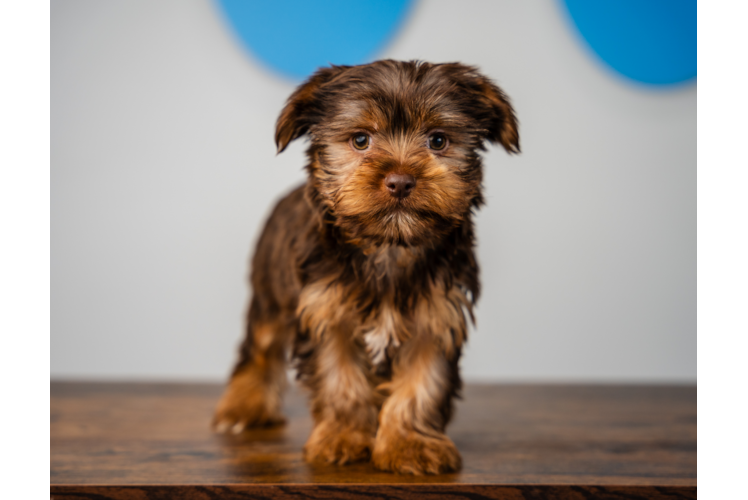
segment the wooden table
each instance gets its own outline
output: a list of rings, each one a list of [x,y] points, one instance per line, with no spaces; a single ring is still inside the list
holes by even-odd
[[[403,476],[376,471],[367,463],[344,466],[311,466],[302,461],[301,449],[312,427],[303,393],[293,389],[286,397],[287,426],[281,428],[252,430],[240,435],[220,436],[211,432],[208,425],[222,386],[205,384],[51,383],[51,492],[53,499],[144,499],[349,498],[560,499],[589,499],[696,498],[696,388],[692,386],[542,385],[467,385],[448,433],[463,455],[464,470],[454,474],[421,477]]]

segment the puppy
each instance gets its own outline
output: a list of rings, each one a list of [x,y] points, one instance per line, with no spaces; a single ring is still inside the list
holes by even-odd
[[[251,284],[253,289],[240,356],[212,422],[217,430],[239,432],[248,427],[282,423],[281,398],[286,379],[285,362],[292,345],[299,379],[310,389],[314,428],[303,450],[306,461],[340,464],[370,459],[381,470],[420,475],[457,471],[461,466],[461,455],[445,433],[460,386],[458,361],[479,289],[472,212],[483,204],[481,152],[485,141],[501,144],[510,154],[519,152],[518,125],[506,94],[474,68],[457,63],[439,64],[385,60],[366,65],[322,67],[291,95],[277,122],[275,140],[280,153],[297,137],[309,136],[307,182],[279,201],[262,233],[252,263]]]

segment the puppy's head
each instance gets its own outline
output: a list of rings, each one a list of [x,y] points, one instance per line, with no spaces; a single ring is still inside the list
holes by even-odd
[[[321,69],[292,94],[278,120],[275,139],[280,153],[291,141],[307,133],[310,138],[310,181],[319,202],[332,216],[335,223],[349,240],[412,245],[433,243],[469,217],[471,208],[480,205],[482,172],[479,154],[485,140],[500,144],[511,154],[519,151],[517,121],[509,101],[499,88],[473,68],[458,63],[434,64],[386,60],[360,66],[335,66]]]

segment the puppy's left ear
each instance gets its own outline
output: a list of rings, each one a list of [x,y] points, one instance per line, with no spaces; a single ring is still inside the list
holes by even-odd
[[[276,123],[275,141],[278,153],[284,151],[290,142],[300,137],[308,132],[310,126],[319,121],[321,110],[319,104],[321,87],[347,68],[346,66],[332,66],[318,69],[309,79],[299,86],[289,98]]]
[[[508,153],[520,153],[518,126],[518,122],[513,109],[508,98],[501,89],[488,79],[479,75],[476,85],[478,91],[482,96],[490,111],[487,122],[488,140],[494,143],[499,143],[505,148]]]
[[[445,72],[461,91],[467,111],[476,121],[483,131],[483,137],[491,142],[500,144],[510,153],[520,153],[518,123],[513,109],[508,98],[501,89],[486,77],[479,73],[477,68],[459,63],[446,63],[448,64],[437,65],[437,69]]]

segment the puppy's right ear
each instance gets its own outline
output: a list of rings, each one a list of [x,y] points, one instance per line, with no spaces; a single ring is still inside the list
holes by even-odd
[[[298,138],[308,132],[310,126],[315,123],[320,111],[317,102],[319,98],[319,90],[321,86],[328,82],[348,67],[344,66],[333,66],[328,68],[322,68],[317,71],[305,82],[299,86],[289,98],[276,123],[275,141],[278,153],[284,151],[290,142]]]

